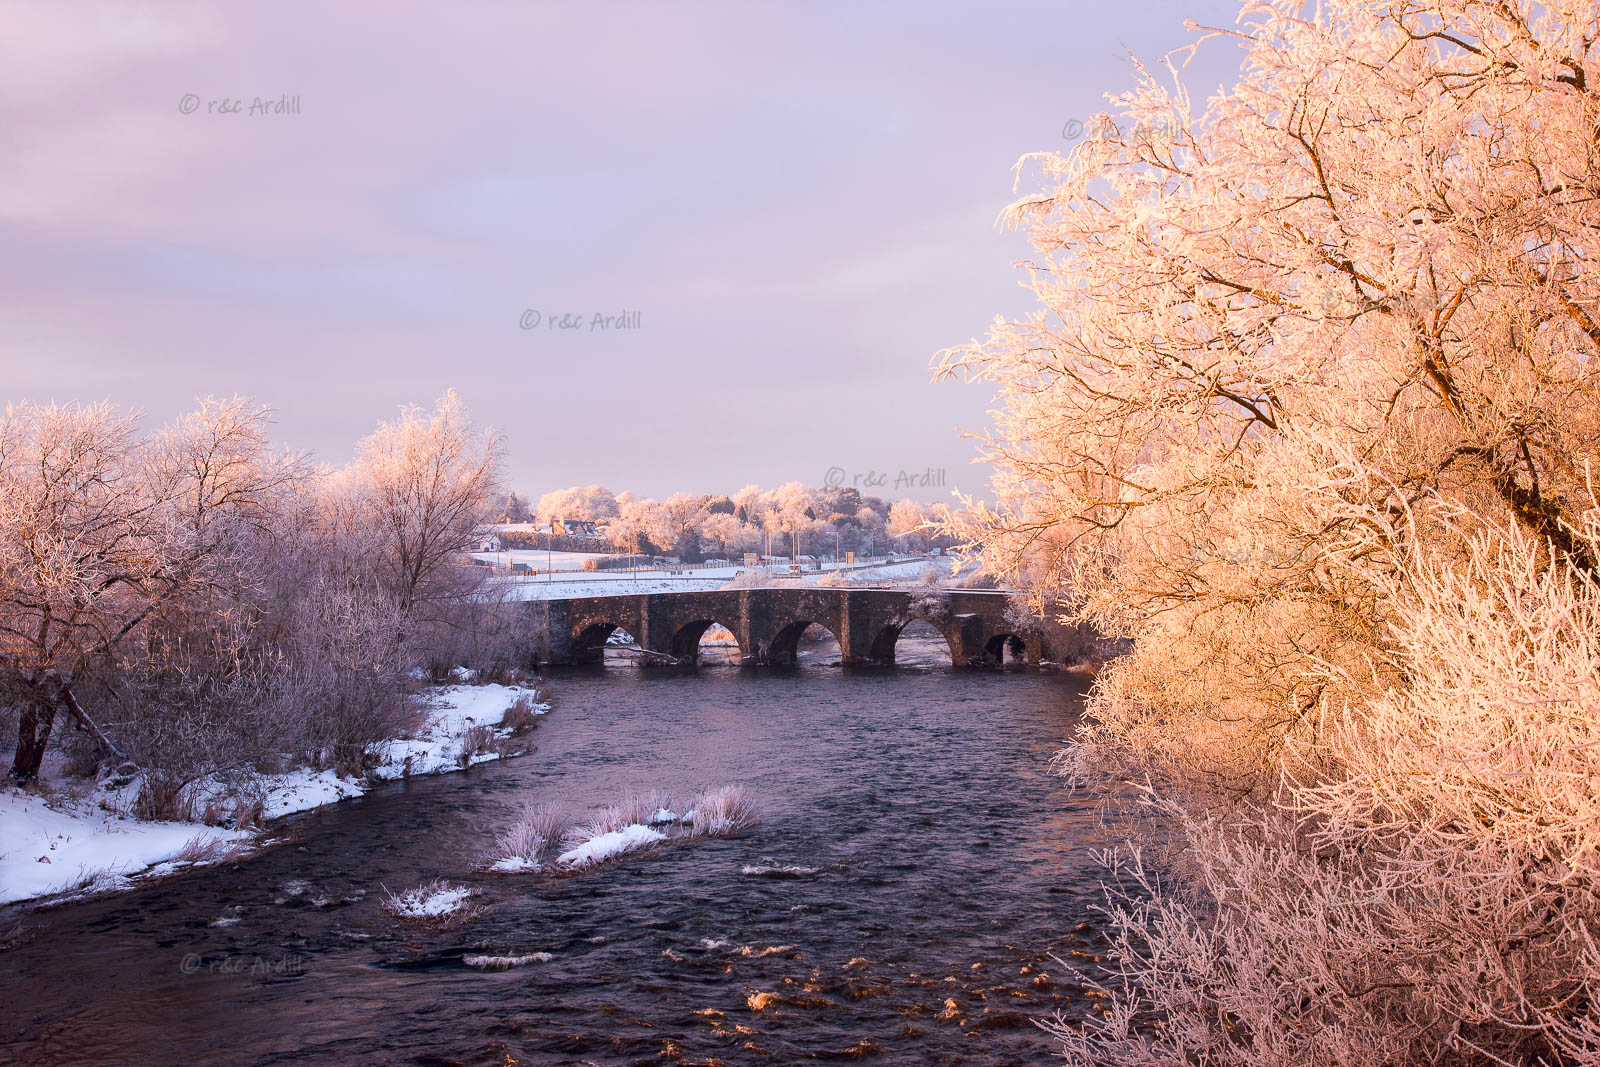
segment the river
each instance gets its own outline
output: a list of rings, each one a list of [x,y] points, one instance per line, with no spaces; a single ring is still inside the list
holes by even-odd
[[[1048,764],[1080,714],[1084,683],[1057,674],[957,672],[938,665],[940,648],[906,636],[897,669],[842,671],[814,653],[784,673],[708,662],[689,674],[626,665],[551,674],[559,705],[533,734],[536,753],[461,773],[382,786],[364,797],[286,820],[290,842],[237,864],[210,868],[118,896],[23,915],[24,943],[0,955],[0,1062],[33,1064],[324,1063],[471,1064],[790,1063],[812,1059],[928,1064],[1048,1063],[1053,1046],[1033,1021],[1058,1011],[1081,1018],[1094,1004],[1055,956],[1092,971],[1103,943],[1097,928],[1098,872],[1087,852],[1104,842],[1093,800],[1072,796]],[[762,805],[762,823],[741,835],[671,845],[568,877],[474,875],[499,830],[529,800],[583,808],[616,800],[626,788],[690,791],[742,782]],[[406,889],[438,876],[481,887],[485,914],[455,931],[425,933],[395,922],[377,907],[382,888]],[[492,973],[465,966],[462,955],[542,953],[550,960]]]

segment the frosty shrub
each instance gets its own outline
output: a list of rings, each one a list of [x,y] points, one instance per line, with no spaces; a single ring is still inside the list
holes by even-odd
[[[516,733],[523,732],[533,728],[538,722],[543,713],[542,705],[546,699],[538,692],[520,694],[507,708],[501,720],[501,726]]]
[[[759,810],[754,800],[742,785],[730,784],[702,793],[695,797],[690,806],[692,813],[691,832],[697,836],[718,836],[732,834],[756,825],[759,821]]]
[[[560,842],[564,849],[572,849],[609,834],[614,834],[631,826],[649,826],[657,812],[664,808],[671,809],[673,802],[669,795],[661,791],[636,792],[630,788],[619,801],[597,809],[581,821],[567,826]]]
[[[481,755],[498,754],[501,750],[500,739],[494,728],[484,724],[473,724],[464,731],[460,739],[460,749],[457,756],[458,765],[464,768],[470,765],[473,759]]]
[[[136,818],[154,821],[192,821],[196,815],[195,804],[187,787],[189,782],[160,772],[144,775],[133,806],[133,813]]]
[[[1600,587],[1584,572],[1545,566],[1538,544],[1514,529],[1475,538],[1470,560],[1460,568],[1420,559],[1393,594],[1406,609],[1395,624],[1395,655],[1410,679],[1358,707],[1319,709],[1320,729],[1288,744],[1274,802],[1254,809],[1249,821],[1165,799],[1154,802],[1182,828],[1190,849],[1172,866],[1180,882],[1160,891],[1136,854],[1119,857],[1128,892],[1113,910],[1127,982],[1105,1027],[1086,1035],[1059,1029],[1069,1048],[1084,1062],[1162,1062],[1162,1047],[1205,1049],[1216,1063],[1435,1063],[1442,1049],[1469,1063],[1479,1048],[1512,1063],[1594,1063],[1596,1034],[1591,998],[1600,981],[1600,957],[1591,938],[1600,914],[1600,794],[1590,787],[1600,769]],[[1150,1012],[1169,1021],[1159,1041],[1133,1027]]]
[[[1003,400],[988,446],[996,504],[959,517],[995,575],[1073,606],[1071,616],[1132,647],[1100,673],[1066,769],[1097,787],[1135,781],[1167,834],[1119,857],[1112,903],[1125,979],[1104,1019],[1059,1032],[1071,1062],[1111,1064],[1599,1064],[1596,836],[1599,832],[1595,459],[1600,458],[1600,198],[1595,197],[1594,131],[1600,119],[1600,4],[1324,2],[1315,8],[1276,0],[1242,5],[1240,79],[1197,111],[1182,85],[1144,73],[1069,155],[1034,158],[1045,184],[1007,212],[1036,242],[1039,315],[998,325],[987,341],[946,353],[944,371],[994,382]]]
[[[537,805],[525,808],[514,822],[496,839],[496,859],[518,859],[535,866],[542,866],[567,835],[571,822],[564,812],[551,806]]]
[[[216,863],[227,859],[237,851],[237,846],[225,840],[205,835],[196,835],[188,840],[171,859],[178,863],[203,864]]]
[[[674,803],[670,795],[661,790],[653,790],[642,792],[629,790],[624,793],[622,800],[608,809],[610,821],[615,824],[613,828],[634,824],[648,825],[656,813],[664,809],[672,809]]]
[[[950,611],[948,589],[944,581],[949,575],[942,575],[934,568],[930,567],[922,575],[918,585],[913,588],[911,594],[911,611],[917,616],[942,622],[948,619]]]
[[[479,892],[475,889],[436,879],[431,882],[397,894],[384,886],[380,907],[387,913],[399,920],[445,929],[464,924],[484,913],[483,907],[472,902]]]
[[[463,668],[473,673],[474,680],[482,684],[507,682],[519,679],[533,660],[541,636],[542,617],[527,612],[523,604],[510,598],[514,588],[505,584],[481,583],[463,567],[464,587],[457,598],[432,603],[419,611],[410,641],[433,682],[449,682],[453,673]]]

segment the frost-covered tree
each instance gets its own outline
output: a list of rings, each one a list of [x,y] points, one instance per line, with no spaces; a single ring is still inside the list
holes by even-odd
[[[929,518],[923,506],[917,502],[908,498],[894,502],[890,508],[886,525],[887,534],[903,545],[919,548],[924,544],[923,529]]]
[[[401,614],[408,614],[421,601],[460,596],[459,583],[449,581],[462,553],[472,545],[479,527],[488,520],[497,489],[502,444],[497,433],[476,430],[453,389],[440,399],[431,413],[410,405],[359,444],[357,457],[345,476],[364,516],[379,536],[378,562]]]
[[[303,475],[294,459],[271,455],[265,435],[266,412],[238,398],[228,401],[205,400],[198,410],[150,439],[137,435],[137,416],[119,413],[113,406],[12,406],[0,421],[0,698],[19,709],[19,733],[11,774],[20,780],[36,777],[56,716],[64,711],[111,746],[78,696],[80,682],[94,672],[124,664],[157,619],[201,601],[210,622],[201,632],[214,634],[232,617],[248,612],[252,530],[268,521],[281,491]]]
[[[1600,7],[1595,3],[1275,1],[1245,3],[1236,39],[1247,55],[1238,82],[1197,111],[1185,89],[1145,73],[1070,155],[1035,158],[1046,187],[1008,209],[1040,252],[1031,277],[1041,310],[947,356],[944,369],[997,383],[1004,407],[989,442],[997,506],[972,512],[991,570],[1063,595],[1088,619],[1136,646],[1100,678],[1072,766],[1144,779],[1189,846],[1170,856],[1179,880],[1120,912],[1129,985],[1103,1028],[1062,1035],[1078,1062],[1243,1064],[1600,1063],[1600,958],[1591,935],[1600,919],[1600,813],[1595,503],[1591,466],[1600,445],[1600,152]],[[1148,1008],[1164,1025],[1138,1027]]]
[[[555,520],[577,519],[592,520],[616,517],[619,513],[619,501],[607,488],[597,485],[590,485],[585,487],[575,486],[545,494],[540,498],[537,511],[538,521],[545,523]]]

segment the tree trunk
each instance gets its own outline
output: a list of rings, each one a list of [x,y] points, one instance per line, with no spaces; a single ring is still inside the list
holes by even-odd
[[[37,778],[49,739],[57,709],[57,702],[39,691],[21,710],[18,732],[18,741],[10,776],[19,783],[29,782]]]

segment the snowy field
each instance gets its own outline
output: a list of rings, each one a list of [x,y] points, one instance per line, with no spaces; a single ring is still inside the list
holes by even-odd
[[[162,876],[192,866],[220,861],[257,846],[261,832],[225,829],[196,822],[146,822],[127,815],[139,791],[138,778],[76,796],[60,790],[45,796],[6,785],[0,792],[0,904],[52,895],[99,893],[131,887],[138,879]],[[475,726],[498,727],[511,704],[531,691],[519,687],[452,685],[427,693],[428,716],[413,737],[392,739],[380,746],[379,764],[366,779],[340,778],[331,771],[298,770],[280,775],[255,775],[243,788],[263,798],[263,819],[275,819],[361,794],[371,782],[447,772],[501,757],[491,751],[462,757],[468,733]],[[242,783],[197,782],[197,800],[238,792]],[[535,713],[544,714],[549,705],[539,705]]]
[[[631,573],[612,571],[542,574],[530,578],[513,577],[505,579],[517,598],[530,600],[605,595],[713,590],[721,588],[746,568],[741,565],[688,571],[685,575],[673,575],[662,569]],[[919,557],[901,561],[839,568],[853,586],[918,585],[925,572],[932,567],[949,574],[954,563],[951,557],[929,559]],[[771,582],[773,586],[815,585],[836,572],[831,569],[819,572],[809,571],[796,579],[780,575]]]

